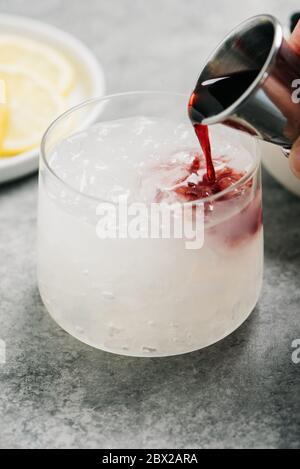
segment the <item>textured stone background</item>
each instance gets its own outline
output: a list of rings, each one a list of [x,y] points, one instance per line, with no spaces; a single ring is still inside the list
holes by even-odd
[[[26,448],[157,447],[163,448],[222,447],[300,447],[300,366],[291,362],[291,341],[300,336],[299,316],[300,294],[299,286],[300,256],[300,201],[281,188],[265,174],[264,183],[266,240],[266,265],[264,289],[259,305],[249,320],[234,334],[217,345],[196,353],[167,359],[129,359],[100,352],[78,342],[59,329],[45,312],[38,295],[35,270],[35,255],[37,180],[36,175],[0,188],[0,337],[7,342],[7,365],[0,365],[0,447]],[[105,68],[109,93],[122,90],[167,88],[188,93],[195,81],[201,62],[224,33],[242,19],[257,13],[272,12],[285,22],[290,12],[300,8],[298,1],[253,0],[249,2],[210,0],[85,0],[0,0],[0,12],[29,15],[56,25],[74,34],[84,41],[95,51]]]

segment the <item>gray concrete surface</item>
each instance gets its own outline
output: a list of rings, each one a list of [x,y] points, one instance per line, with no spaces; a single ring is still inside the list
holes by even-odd
[[[266,263],[264,289],[259,305],[249,320],[231,336],[218,344],[202,351],[179,357],[145,360],[115,356],[89,348],[64,333],[45,312],[37,291],[35,265],[37,178],[33,176],[0,188],[0,338],[6,341],[8,363],[0,365],[0,447],[25,448],[92,448],[150,448],[234,447],[239,448],[268,447],[300,447],[300,365],[291,363],[292,341],[300,336],[300,297],[299,282],[300,260],[300,200],[286,192],[266,174],[264,180],[264,204],[266,243]],[[297,1],[253,0],[247,4],[239,1],[167,0],[47,0],[0,0],[0,11],[31,16],[56,25],[78,36],[94,50],[105,67],[109,92],[141,88],[146,89],[158,88],[189,92],[195,80],[200,64],[211,48],[231,26],[247,16],[262,12],[272,12],[285,22],[289,12],[300,6]]]

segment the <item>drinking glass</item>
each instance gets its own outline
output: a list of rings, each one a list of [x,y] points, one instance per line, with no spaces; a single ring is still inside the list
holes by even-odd
[[[210,129],[213,154],[224,152],[244,166],[239,155],[246,154],[249,162],[242,177],[224,190],[198,201],[179,201],[179,205],[196,208],[202,204],[204,237],[202,248],[187,249],[185,239],[173,238],[100,237],[97,228],[99,221],[99,204],[107,202],[103,195],[111,186],[113,195],[109,202],[113,205],[118,203],[118,187],[114,180],[114,173],[118,174],[120,161],[126,157],[128,162],[123,185],[129,188],[136,176],[136,166],[130,163],[132,154],[140,151],[143,164],[148,164],[147,158],[142,158],[150,141],[139,136],[138,144],[132,137],[133,133],[122,130],[112,138],[107,135],[107,128],[116,128],[125,118],[127,127],[139,116],[150,121],[161,122],[160,129],[149,144],[155,146],[155,140],[163,139],[173,125],[178,129],[191,128],[189,145],[195,153],[199,149],[187,116],[187,97],[179,94],[155,92],[133,92],[104,97],[86,102],[64,113],[49,127],[42,141],[39,180],[38,239],[38,281],[41,297],[52,318],[68,333],[85,343],[103,350],[125,355],[147,357],[176,355],[196,350],[212,344],[227,336],[244,322],[256,305],[261,290],[263,266],[263,240],[260,169],[260,159],[256,142],[252,137],[222,126],[214,126]],[[182,147],[186,147],[187,130],[182,136]],[[121,158],[122,148],[130,149],[125,156]],[[135,193],[133,202],[142,202]],[[111,170],[104,171],[108,160]],[[168,141],[172,145],[172,134]],[[102,174],[99,180],[97,170]]]

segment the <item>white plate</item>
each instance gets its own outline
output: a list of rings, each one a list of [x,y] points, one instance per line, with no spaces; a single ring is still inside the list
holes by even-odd
[[[289,166],[288,158],[285,157],[280,147],[269,143],[264,142],[260,142],[262,150],[262,161],[265,167],[274,178],[288,190],[294,194],[300,197],[300,180],[296,178],[290,169]]]
[[[102,67],[93,53],[82,42],[71,35],[53,26],[29,18],[10,15],[0,14],[0,35],[9,33],[24,36],[41,41],[53,46],[64,53],[71,61],[75,68],[78,79],[73,91],[68,98],[67,108],[93,97],[104,95],[105,87],[104,75]],[[0,183],[12,180],[31,173],[38,169],[39,150],[38,148],[17,156],[8,158],[0,158]]]

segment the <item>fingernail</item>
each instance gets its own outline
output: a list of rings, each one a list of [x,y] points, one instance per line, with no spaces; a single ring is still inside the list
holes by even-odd
[[[300,142],[297,142],[292,149],[289,159],[290,165],[290,167],[294,174],[299,178],[300,178]]]

